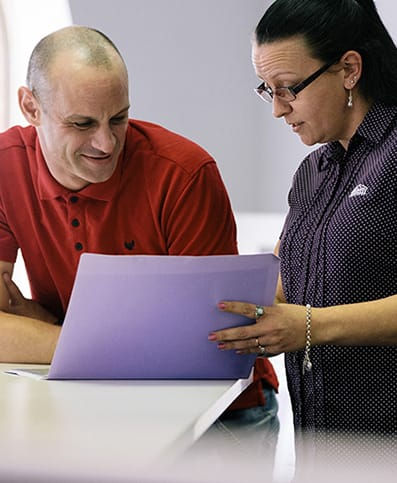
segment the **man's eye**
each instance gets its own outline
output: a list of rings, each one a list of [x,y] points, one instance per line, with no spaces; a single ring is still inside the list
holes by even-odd
[[[123,117],[119,117],[113,118],[112,117],[111,122],[116,123],[116,124],[125,122],[127,119],[127,117],[125,116],[121,116]]]
[[[80,129],[84,129],[88,128],[92,126],[92,122],[88,121],[86,122],[74,122],[73,125],[78,128]]]

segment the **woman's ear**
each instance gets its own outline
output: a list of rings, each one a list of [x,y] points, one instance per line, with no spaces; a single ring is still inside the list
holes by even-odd
[[[20,87],[18,90],[18,100],[20,108],[24,116],[28,123],[36,127],[40,125],[40,115],[41,111],[40,106],[37,100],[34,96],[31,90],[27,87]]]
[[[347,51],[341,59],[344,71],[344,87],[349,90],[353,89],[356,85],[361,77],[362,71],[362,58],[360,54],[356,51],[350,50],[352,51]]]

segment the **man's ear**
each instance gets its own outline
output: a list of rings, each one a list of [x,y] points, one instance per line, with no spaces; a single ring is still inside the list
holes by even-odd
[[[20,108],[24,116],[28,123],[36,127],[40,125],[40,119],[41,109],[39,104],[37,100],[34,96],[31,90],[27,87],[20,87],[18,90],[18,100]]]

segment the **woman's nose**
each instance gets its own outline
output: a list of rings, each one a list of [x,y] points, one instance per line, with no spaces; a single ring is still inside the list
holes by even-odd
[[[276,95],[273,98],[273,102],[272,107],[273,105],[272,113],[275,118],[279,118],[282,117],[291,112],[292,107],[291,109],[290,103],[282,100]]]

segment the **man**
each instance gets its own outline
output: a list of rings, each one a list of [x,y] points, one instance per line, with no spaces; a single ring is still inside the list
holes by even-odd
[[[30,126],[25,128],[17,126],[0,135],[0,274],[0,362],[50,363],[60,331],[60,324],[67,307],[79,258],[82,252],[117,254],[198,255],[237,253],[235,224],[228,197],[214,160],[199,146],[157,125],[128,119],[129,101],[127,68],[116,47],[105,35],[90,28],[74,26],[54,32],[40,41],[32,53],[28,67],[27,86],[18,89],[19,105]],[[276,388],[277,380],[270,364],[263,358],[258,365],[255,384],[235,407],[244,408],[265,404],[261,384]],[[18,248],[23,254],[32,291],[32,301],[25,299],[10,279]]]

